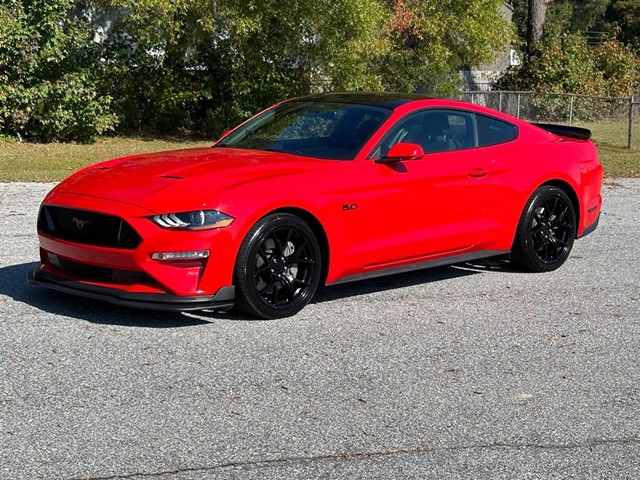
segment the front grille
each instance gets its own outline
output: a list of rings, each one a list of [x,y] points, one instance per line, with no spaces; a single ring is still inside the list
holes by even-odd
[[[140,244],[141,238],[127,222],[119,217],[81,210],[51,206],[43,206],[39,214],[38,225],[39,230],[57,238],[82,244],[114,248],[133,250]]]

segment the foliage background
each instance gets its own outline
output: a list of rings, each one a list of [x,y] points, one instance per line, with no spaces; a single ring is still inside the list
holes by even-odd
[[[0,0],[0,137],[42,141],[68,141],[89,142],[106,133],[169,134],[188,132],[212,137],[268,105],[290,97],[326,90],[387,90],[412,92],[419,88],[429,95],[455,96],[461,87],[457,70],[486,64],[511,45],[522,46],[529,0],[513,0],[514,23],[507,22],[500,13],[502,0],[316,0],[309,2],[293,0]],[[500,81],[499,88],[540,92],[622,96],[635,94],[640,84],[640,0],[556,0],[549,4],[544,37],[518,67],[508,72]],[[589,43],[585,31],[598,31],[599,42]]]
[[[500,0],[322,0],[307,2],[291,0],[0,0],[0,135],[43,141],[90,141],[107,132],[172,133],[186,131],[215,135],[256,111],[285,98],[322,90],[386,90],[412,91],[421,86],[428,94],[454,93],[459,81],[455,70],[462,65],[476,65],[491,61],[496,52],[503,51],[513,39],[513,27],[499,14]]]
[[[631,96],[638,92],[640,85],[640,0],[553,0],[548,7],[543,39],[532,47],[528,55],[523,54],[523,64],[507,72],[498,83],[500,89],[533,91],[546,94],[571,93],[585,95],[616,96]],[[528,0],[513,0],[514,12],[513,18],[520,41],[519,48],[525,52],[524,40],[526,31]]]

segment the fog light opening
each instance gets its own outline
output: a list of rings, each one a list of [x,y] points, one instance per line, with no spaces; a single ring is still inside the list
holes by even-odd
[[[167,252],[156,252],[151,255],[152,260],[162,261],[183,260],[190,260],[205,259],[209,257],[210,253],[208,250],[199,250],[197,251],[189,251]]]

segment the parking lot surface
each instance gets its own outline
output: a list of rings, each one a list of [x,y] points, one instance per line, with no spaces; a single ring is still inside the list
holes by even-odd
[[[640,180],[607,181],[602,219],[596,232],[576,242],[571,258],[559,271],[545,274],[523,273],[496,262],[457,265],[322,289],[314,302],[293,318],[258,322],[233,313],[164,313],[129,310],[28,285],[25,277],[38,258],[35,224],[38,204],[52,184],[0,184],[0,479],[203,479],[316,478],[338,479],[549,478],[640,478]]]

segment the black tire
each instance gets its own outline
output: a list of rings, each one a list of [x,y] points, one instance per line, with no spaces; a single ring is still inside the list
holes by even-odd
[[[245,312],[263,319],[275,319],[294,315],[307,305],[312,298],[319,284],[322,266],[320,246],[314,233],[307,223],[298,217],[288,214],[274,214],[263,218],[252,227],[242,242],[236,261],[234,273],[234,283],[236,287],[236,305]]]
[[[539,272],[545,272],[554,270],[561,266],[569,256],[575,239],[577,226],[575,210],[572,201],[562,189],[554,186],[544,185],[535,190],[525,206],[520,218],[512,248],[511,257],[512,263],[530,271]]]

